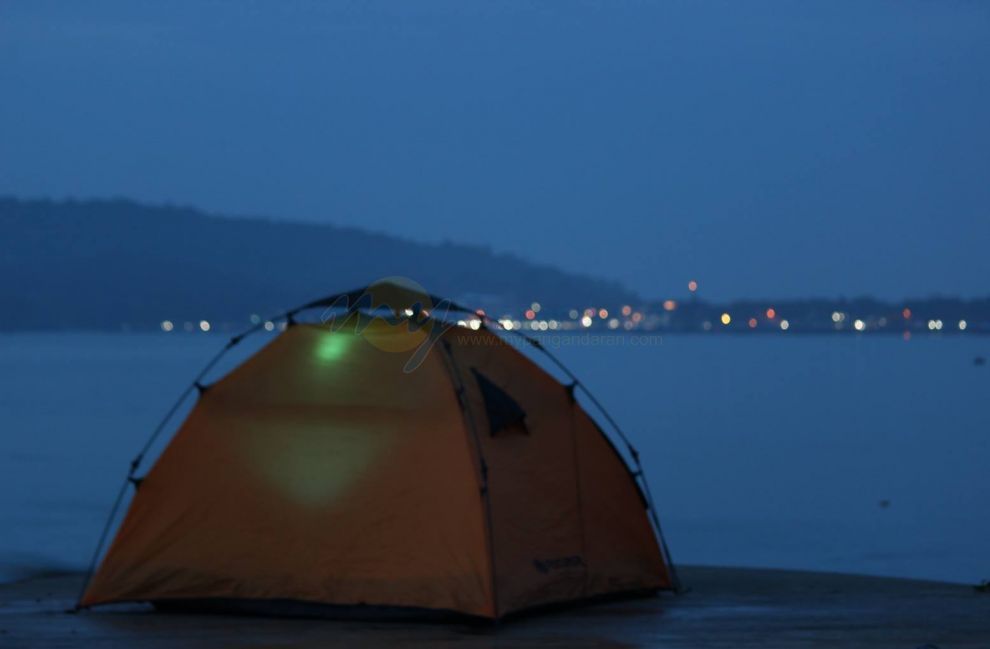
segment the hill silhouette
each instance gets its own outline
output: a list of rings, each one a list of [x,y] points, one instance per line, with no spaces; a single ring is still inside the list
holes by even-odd
[[[47,201],[0,198],[0,311],[0,330],[151,328],[166,318],[181,322],[205,319],[222,323],[246,323],[251,314],[271,314],[327,294],[367,284],[384,276],[401,275],[419,282],[432,293],[493,310],[522,305],[537,300],[553,309],[579,304],[616,304],[635,301],[637,297],[617,283],[573,274],[479,246],[419,243],[351,228],[251,218],[220,217],[187,207],[146,205],[128,200]]]

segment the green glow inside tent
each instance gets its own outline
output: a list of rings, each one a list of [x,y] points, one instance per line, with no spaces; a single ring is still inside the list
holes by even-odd
[[[285,428],[277,435],[272,435],[270,430],[262,427],[251,435],[250,450],[256,470],[289,500],[302,506],[313,507],[330,505],[345,495],[368,470],[383,447],[384,438],[372,428],[350,425],[337,425],[329,432],[325,424],[297,424]]]
[[[327,363],[331,363],[338,360],[344,355],[351,343],[351,337],[345,334],[337,333],[332,333],[321,336],[318,341],[315,352],[317,358],[321,361]]]

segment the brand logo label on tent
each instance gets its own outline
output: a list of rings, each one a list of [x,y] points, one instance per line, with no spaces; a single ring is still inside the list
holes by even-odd
[[[578,555],[573,555],[564,557],[547,559],[533,559],[533,565],[538,571],[544,574],[548,574],[551,572],[566,569],[584,567],[584,561],[582,557]]]

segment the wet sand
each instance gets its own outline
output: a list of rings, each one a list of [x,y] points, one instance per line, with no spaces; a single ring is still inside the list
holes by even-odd
[[[704,567],[681,567],[682,580],[692,589],[685,594],[598,604],[516,619],[494,626],[447,624],[293,620],[207,615],[162,614],[140,605],[106,608],[76,614],[68,613],[80,583],[80,575],[43,576],[0,586],[0,647],[46,649],[56,647],[226,648],[283,647],[287,648],[352,647],[516,647],[520,648],[717,647],[866,647],[962,649],[990,648],[990,595],[956,584],[806,572]]]

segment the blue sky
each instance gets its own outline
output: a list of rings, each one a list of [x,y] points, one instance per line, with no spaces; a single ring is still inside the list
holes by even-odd
[[[990,294],[990,8],[987,2],[435,2],[0,2],[0,193],[28,197],[131,197],[139,200],[197,205],[208,210],[352,225],[421,240],[483,243],[566,268],[618,279],[650,298],[682,293],[689,278],[701,280],[702,293],[714,298],[873,294],[883,297]]]

